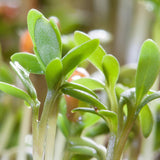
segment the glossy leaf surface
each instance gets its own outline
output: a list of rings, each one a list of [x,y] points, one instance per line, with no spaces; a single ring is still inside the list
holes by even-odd
[[[10,62],[11,65],[14,70],[17,74],[20,79],[25,87],[26,87],[28,94],[34,99],[38,98],[37,97],[36,91],[29,77],[29,72],[22,67],[18,62],[13,62],[15,63]]]
[[[143,44],[141,48],[140,54],[137,71],[136,76],[136,97],[137,105],[139,104],[144,96],[152,86],[158,75],[160,68],[160,52],[158,47],[156,43],[151,40],[146,40]]]

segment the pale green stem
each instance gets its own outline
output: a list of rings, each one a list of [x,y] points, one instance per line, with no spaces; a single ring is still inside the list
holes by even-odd
[[[38,140],[39,152],[42,153],[40,154],[44,156],[45,153],[44,152],[45,147],[46,143],[45,145],[46,136],[47,126],[49,113],[50,111],[50,107],[52,103],[53,95],[51,91],[48,91],[44,105],[44,106],[40,120],[38,127]]]
[[[47,135],[45,151],[45,160],[53,160],[54,158],[54,149],[56,132],[57,122],[58,110],[58,106],[57,104],[53,104],[51,111],[49,115],[47,130]]]
[[[117,143],[115,149],[113,160],[120,160],[121,157],[126,143],[128,136],[132,128],[135,121],[135,118],[134,113],[135,113],[133,110],[132,114],[128,115],[127,120],[123,129],[122,128],[122,132],[121,132],[119,137],[117,139]]]
[[[38,130],[38,122],[39,110],[39,106],[36,106],[32,107],[32,128],[33,144],[33,160],[43,160],[43,153],[40,149],[39,146],[40,148],[38,141],[39,143],[38,135],[39,131]]]
[[[108,146],[107,151],[107,160],[113,160],[115,149],[116,141],[117,137],[115,133],[110,133],[110,137]]]
[[[46,143],[47,134],[50,134],[47,136],[51,137],[52,132],[54,132],[56,131],[55,126],[56,128],[57,114],[57,108],[55,113],[54,111],[54,113],[53,113],[52,108],[53,110],[54,106],[56,100],[58,96],[58,93],[53,91],[49,90],[47,94],[47,95],[44,106],[42,114],[39,125],[39,132],[38,139],[39,147],[39,151],[40,149],[42,154],[43,153],[46,157],[46,153],[45,152],[43,152],[47,150],[45,149],[47,144]],[[53,116],[49,115],[52,113],[54,114]],[[48,122],[49,124],[51,127],[48,127]],[[55,133],[52,136],[53,138]],[[50,153],[53,153],[53,149],[52,152]],[[51,119],[51,120],[48,119],[52,118]],[[53,143],[55,142],[50,142]],[[53,126],[53,130],[52,128]],[[56,115],[55,114],[56,112]],[[50,149],[51,151],[51,148]]]
[[[109,98],[111,108],[110,109],[115,112],[117,113],[118,109],[118,104],[116,95],[115,90],[116,89],[109,88],[107,87],[105,88]]]
[[[12,131],[13,131],[15,125],[16,115],[14,112],[9,112],[5,119],[3,124],[2,129],[0,136],[0,153],[1,155],[4,150],[6,146],[7,145],[11,135],[12,135]]]
[[[29,133],[30,125],[31,109],[30,109],[25,106],[23,106],[23,117],[20,128],[19,144],[18,147],[17,160],[26,160],[26,156],[25,145],[25,136]]]

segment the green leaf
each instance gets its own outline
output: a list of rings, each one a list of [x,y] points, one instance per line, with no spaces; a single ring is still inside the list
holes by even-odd
[[[98,98],[96,94],[90,89],[80,84],[78,84],[71,82],[65,82],[62,87],[63,88],[68,88],[77,89],[81,90],[90,94],[96,98]]]
[[[31,9],[28,13],[27,20],[28,28],[30,35],[32,39],[32,41],[35,47],[35,34],[34,36],[35,32],[34,34],[35,30],[36,21],[43,16],[42,13],[41,14],[38,10],[34,9]]]
[[[8,84],[4,82],[0,82],[0,90],[1,90],[6,93],[8,94],[24,100],[28,103],[31,104],[32,103],[32,99],[31,98],[27,93],[20,89],[12,85]]]
[[[103,57],[102,64],[103,72],[105,76],[107,85],[109,87],[112,89],[114,89],[118,79],[120,70],[119,64],[117,60],[114,56],[110,55],[106,55]]]
[[[10,64],[14,70],[17,74],[20,79],[25,87],[26,87],[28,94],[34,99],[38,98],[37,97],[36,91],[29,77],[29,72],[26,70],[16,61],[17,62],[12,63],[14,62],[10,62]]]
[[[152,130],[153,126],[153,117],[149,107],[147,106],[149,105],[145,105],[141,111],[140,114],[140,120],[142,131],[143,134],[146,139],[150,134]]]
[[[106,53],[103,48],[99,45],[97,49],[95,51],[89,58],[89,59],[96,67],[102,71],[102,64],[101,66],[102,60],[104,55],[106,55]],[[74,38],[77,44],[79,45],[91,39],[88,35],[82,32],[78,31],[77,30],[74,34]]]
[[[62,72],[63,67],[60,59],[59,58],[55,58],[57,59],[52,60],[48,65],[46,69],[46,74],[45,74],[48,87],[48,88],[53,89],[53,88],[55,89],[57,85],[57,84],[61,82]]]
[[[94,138],[95,137],[104,134],[102,135],[107,134],[110,132],[108,127],[105,121],[101,121],[103,122],[99,122],[94,125],[93,126],[86,129],[85,131],[85,135],[86,137],[90,137]],[[93,117],[93,114],[92,115]]]
[[[82,78],[75,80],[72,82],[80,84],[87,87],[88,88],[92,90],[100,90],[104,89],[105,85],[106,84],[102,84],[104,83],[99,81],[99,80],[91,78]]]
[[[107,110],[102,110],[98,111],[98,114],[104,119],[105,119],[108,124],[109,127],[112,132],[117,133],[118,125],[118,121],[117,114],[115,112]]]
[[[99,40],[95,39],[91,40],[90,40],[84,43],[79,46],[76,47],[71,50],[64,56],[62,60],[63,68],[64,68],[63,71],[64,73],[63,74],[65,75],[71,71],[73,69],[81,62],[90,56],[97,48],[99,44]]]
[[[41,65],[42,63],[45,67],[46,66],[50,63],[49,62],[58,57],[59,58],[61,58],[61,51],[62,53],[61,44],[61,40],[59,31],[56,25],[52,19],[49,21],[39,12],[36,10],[31,10],[28,14],[28,29],[31,35],[31,36],[34,46],[38,59],[40,62]]]
[[[154,121],[155,126],[154,131],[155,129],[154,142],[154,149],[156,150],[160,148],[160,105],[159,103],[157,107],[156,105],[155,119],[155,123]]]
[[[128,89],[128,88],[124,86],[121,84],[116,84],[116,85],[115,89],[117,98],[120,99],[121,94]]]
[[[124,84],[123,85],[128,87],[130,88],[135,87],[135,83],[136,71],[137,67],[136,64],[129,64],[122,66],[120,69],[120,74],[118,79],[118,83]]]
[[[13,83],[15,78],[15,75],[14,77],[13,73],[8,66],[8,65],[3,64],[3,65],[0,66],[0,81],[8,83]]]
[[[156,43],[151,40],[146,40],[143,44],[141,49],[140,54],[137,71],[136,76],[136,101],[137,105],[140,104],[141,101],[144,96],[152,86],[158,75],[160,68],[160,52],[158,47],[156,44]]]
[[[138,115],[142,108],[150,102],[156,99],[160,98],[160,91],[158,91],[145,97],[144,98],[138,106],[137,108],[136,115]]]
[[[76,108],[72,111],[80,111],[87,112],[98,115],[99,116],[103,118],[107,123],[111,131],[115,133],[117,132],[118,123],[117,114],[115,112],[107,110],[96,110],[92,108],[88,108],[80,107],[78,108]]]
[[[36,74],[44,74],[44,73],[38,61],[36,56],[32,54],[25,52],[18,52],[20,53],[15,53],[15,54],[11,56],[11,59],[14,63],[15,61],[19,62],[20,65],[25,68],[28,72]]]
[[[92,139],[81,136],[82,137],[71,137],[69,140],[71,146],[87,146],[92,148],[96,150],[97,154],[97,156],[99,156],[98,160],[99,159],[105,159],[106,155],[106,148],[103,146],[99,144],[95,143],[96,142],[92,140]]]
[[[99,121],[100,117],[98,115],[92,114],[88,112],[86,112],[83,116],[83,120],[84,126],[85,128],[93,125],[98,122],[96,121]]]
[[[97,107],[99,109],[107,109],[107,107],[103,104],[96,98],[92,95],[84,91],[76,89],[68,88],[62,88],[62,92],[65,94],[69,95],[80,100],[88,103],[92,105]]]
[[[95,149],[87,146],[72,146],[68,148],[70,149],[69,150],[75,154],[86,155],[88,155],[92,157],[98,157],[97,152]]]
[[[66,138],[68,138],[69,134],[69,128],[68,124],[65,119],[63,115],[59,113],[58,116],[58,121],[57,119],[58,125],[58,126]]]

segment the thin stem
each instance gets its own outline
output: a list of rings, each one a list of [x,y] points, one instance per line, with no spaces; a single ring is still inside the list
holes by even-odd
[[[105,88],[108,95],[111,107],[111,110],[117,113],[118,109],[118,105],[117,98],[115,93],[115,89],[109,88],[107,87]]]
[[[126,143],[128,136],[132,128],[135,121],[134,111],[133,110],[132,114],[128,115],[126,123],[120,135],[117,140],[118,140],[115,148],[114,156],[113,160],[120,160],[121,157]]]
[[[53,103],[52,109],[49,115],[47,130],[46,148],[45,149],[45,160],[53,160],[54,158],[54,150],[56,130],[57,119],[58,113],[58,101],[56,101],[54,105]]]

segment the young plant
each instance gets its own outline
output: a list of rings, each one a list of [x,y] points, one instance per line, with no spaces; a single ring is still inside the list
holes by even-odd
[[[54,160],[54,148],[56,129],[57,119],[58,117],[58,125],[64,134],[67,140],[67,142],[66,159],[74,159],[78,160],[83,158],[88,159],[94,157],[99,160],[120,160],[123,156],[124,150],[130,133],[134,124],[139,124],[139,116],[141,121],[142,131],[145,137],[148,137],[152,129],[152,115],[148,105],[149,102],[157,98],[160,98],[160,92],[150,91],[150,90],[160,70],[160,52],[155,42],[151,40],[147,40],[143,43],[140,54],[137,71],[136,72],[136,83],[134,88],[127,88],[117,85],[120,69],[119,63],[115,57],[106,53],[103,48],[99,45],[99,40],[95,39],[91,39],[84,33],[77,31],[74,35],[74,39],[77,44],[77,46],[69,51],[63,58],[62,55],[62,45],[60,32],[53,18],[47,19],[38,11],[34,9],[29,11],[27,20],[28,24],[28,28],[33,44],[35,54],[31,54],[26,52],[15,53],[11,58],[10,64],[24,85],[26,91],[4,82],[0,82],[0,89],[5,92],[16,97],[23,99],[27,105],[31,106],[32,110],[32,126],[33,148],[33,160]],[[85,128],[94,124],[86,118],[74,123],[70,123],[66,118],[63,110],[63,114],[58,114],[60,107],[60,101],[62,93],[73,97],[84,102],[82,106],[71,110],[74,112],[78,111],[81,112],[90,113],[92,121],[97,122],[101,117],[105,123],[106,133],[110,135],[107,147],[98,144],[91,139],[84,137],[82,133]],[[67,80],[81,62],[87,59],[105,76],[105,83],[99,81],[91,78],[83,78],[69,82]],[[42,113],[40,116],[39,111],[40,103],[37,97],[36,91],[29,77],[30,74],[41,74],[45,77],[47,85],[47,93],[43,107]],[[94,91],[98,89],[102,89],[107,92],[108,102],[108,106],[102,103]],[[72,134],[68,131],[73,129]],[[72,154],[67,154],[69,150]],[[143,122],[147,121],[147,125]]]
[[[90,40],[76,47],[71,50],[62,58],[62,49],[61,38],[59,30],[57,26],[52,17],[48,20],[38,11],[33,9],[29,11],[27,20],[29,33],[30,33],[34,48],[34,55],[26,52],[15,53],[11,58],[12,61],[10,63],[12,67],[15,71],[24,85],[26,89],[26,91],[4,82],[0,82],[0,89],[5,92],[16,97],[20,98],[25,100],[26,104],[32,107],[32,125],[33,147],[33,160],[46,159],[53,159],[54,155],[54,142],[56,131],[57,116],[59,108],[59,100],[62,93],[61,91],[62,85],[72,88],[73,86],[79,88],[83,92],[84,90],[88,97],[93,97],[92,99],[98,103],[100,103],[96,98],[92,96],[92,91],[85,88],[80,85],[75,85],[69,84],[65,81],[70,74],[76,67],[80,63],[90,56],[97,48],[99,44],[99,40],[96,39]],[[37,97],[36,91],[29,77],[30,73],[35,74],[42,74],[45,76],[48,89],[46,97],[44,104],[42,113],[39,120],[39,111],[40,103]]]
[[[136,121],[138,121],[137,117],[140,117],[141,124],[142,130],[144,137],[148,137],[151,133],[153,122],[152,114],[148,106],[149,102],[160,97],[159,92],[150,92],[149,89],[151,88],[159,73],[160,67],[160,52],[158,47],[154,41],[150,40],[146,40],[142,46],[139,59],[138,66],[136,73],[136,81],[135,88],[127,89],[116,85],[118,79],[119,73],[119,66],[118,62],[114,56],[108,55],[104,55],[103,58],[100,58],[101,62],[97,63],[99,59],[95,62],[94,60],[90,59],[93,64],[102,71],[104,75],[106,80],[104,88],[107,93],[109,101],[109,106],[106,108],[99,108],[95,109],[85,107],[85,108],[79,107],[81,108],[74,109],[74,111],[78,111],[89,112],[95,114],[99,116],[105,120],[110,130],[110,137],[107,149],[107,156],[103,159],[112,160],[121,160],[127,140],[130,133]],[[85,41],[90,37],[81,32],[75,32],[75,38],[78,43],[79,44]],[[76,94],[72,94],[68,92],[67,94],[71,95],[77,98]],[[127,107],[127,112],[124,112],[124,106]],[[120,95],[116,95],[115,88],[118,94]],[[86,82],[86,86],[88,86],[87,79]],[[77,83],[81,83],[80,79]],[[116,98],[119,97],[119,100]]]

